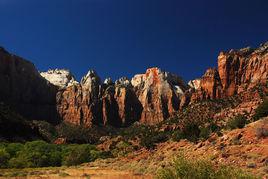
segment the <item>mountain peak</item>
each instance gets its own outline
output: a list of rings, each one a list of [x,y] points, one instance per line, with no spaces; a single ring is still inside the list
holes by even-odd
[[[70,71],[71,70],[63,69],[50,69],[46,72],[41,72],[40,75],[46,79],[48,81],[54,85],[59,87],[60,88],[65,88],[76,83],[78,83],[75,79],[73,75]]]

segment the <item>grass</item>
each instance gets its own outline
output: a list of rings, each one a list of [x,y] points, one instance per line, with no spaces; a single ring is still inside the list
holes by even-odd
[[[198,160],[191,160],[187,158],[182,154],[174,160],[171,164],[171,166],[165,167],[159,170],[157,174],[157,178],[160,179],[223,179],[227,178],[246,179],[250,179],[257,178],[253,176],[239,169],[238,169],[231,167],[225,166],[221,166],[217,167],[213,165],[213,163],[209,160],[202,159]]]
[[[69,174],[64,172],[60,172],[58,175],[61,177],[66,177],[71,176]]]

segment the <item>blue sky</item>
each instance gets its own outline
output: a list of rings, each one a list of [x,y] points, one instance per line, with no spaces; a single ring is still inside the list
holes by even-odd
[[[8,50],[33,62],[40,71],[44,71],[50,68],[66,68],[71,70],[79,80],[90,69],[95,69],[102,79],[110,76],[114,80],[123,76],[131,77],[135,74],[144,72],[147,68],[157,66],[164,70],[178,74],[187,80],[201,76],[208,67],[216,66],[218,53],[222,50],[228,50],[232,48],[239,48],[249,46],[257,46],[263,42],[268,41],[268,0],[262,0],[226,0],[222,1],[206,0],[88,0],[0,0],[0,45]]]

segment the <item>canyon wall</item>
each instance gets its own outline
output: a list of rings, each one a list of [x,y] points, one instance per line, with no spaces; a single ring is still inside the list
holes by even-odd
[[[245,95],[245,99],[252,100],[247,96],[254,96],[255,100],[261,96],[256,94],[256,88],[263,86],[267,88],[268,68],[268,42],[255,49],[247,48],[225,52],[221,52],[218,57],[218,67],[208,69],[202,77],[185,84],[181,78],[173,74],[162,71],[158,68],[148,68],[145,73],[136,75],[130,80],[124,77],[119,79],[114,82],[109,78],[102,81],[95,71],[91,70],[82,78],[80,82],[76,81],[74,77],[69,70],[50,70],[39,74],[33,64],[0,48],[0,102],[4,102],[29,119],[44,120],[51,122],[59,122],[64,121],[83,126],[90,127],[94,125],[104,126],[109,125],[117,127],[125,127],[137,122],[150,125],[156,124],[165,120],[173,116],[184,107],[190,104],[205,100],[220,99],[236,95]],[[257,105],[259,103],[248,103],[249,108],[251,104]]]
[[[56,101],[55,96],[57,92],[58,88],[50,83],[41,76],[32,63],[17,56],[11,54],[7,52],[4,48],[0,48],[0,102],[3,102],[11,107],[24,116],[29,119],[44,120],[55,123],[59,121],[58,120],[57,111],[55,107],[56,105]]]

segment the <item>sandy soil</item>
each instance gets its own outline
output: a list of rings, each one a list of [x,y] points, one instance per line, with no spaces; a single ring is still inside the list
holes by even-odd
[[[70,179],[88,178],[93,179],[152,179],[153,177],[149,175],[139,175],[131,173],[132,172],[113,170],[107,169],[103,169],[88,167],[83,167],[79,168],[63,168],[65,169],[60,168],[38,169],[30,169],[9,171],[11,173],[23,173],[27,175],[28,176],[20,176],[9,177],[7,178],[25,179],[23,178],[32,179],[57,179],[61,178]],[[3,179],[7,177],[5,177],[0,177],[0,179]],[[4,170],[1,171],[4,172]]]

